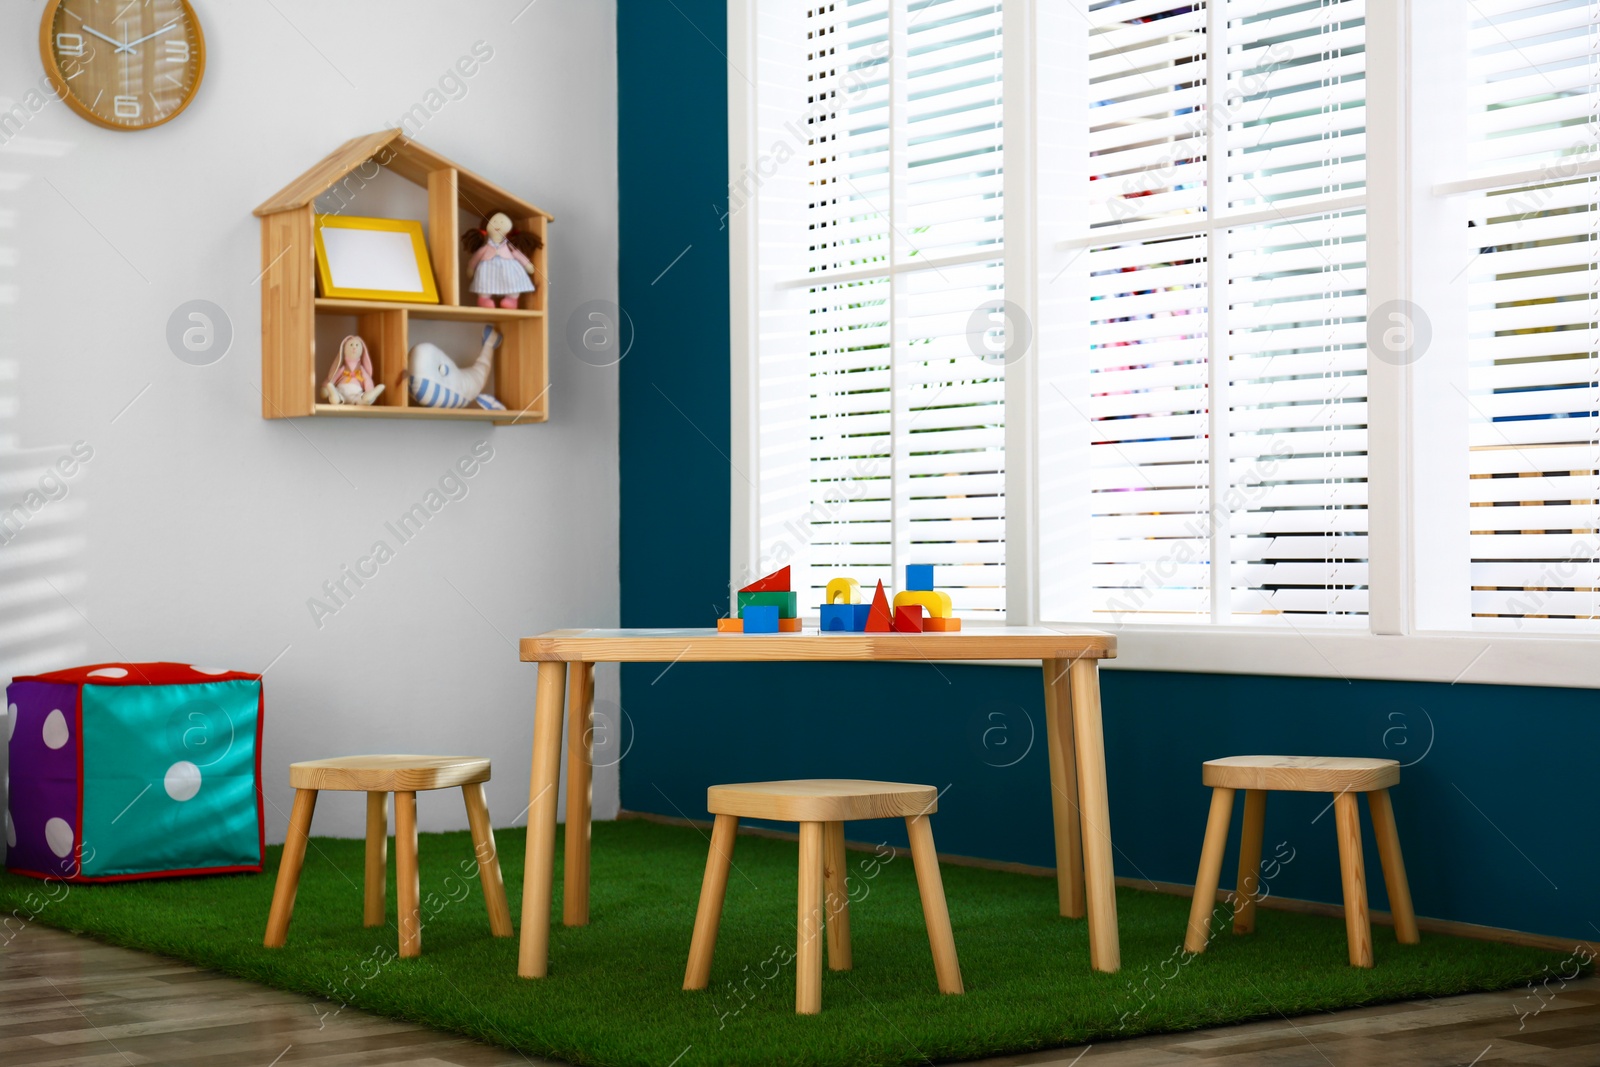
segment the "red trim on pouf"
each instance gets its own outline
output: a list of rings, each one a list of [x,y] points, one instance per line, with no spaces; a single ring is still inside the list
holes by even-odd
[[[49,874],[22,868],[7,867],[6,873],[62,882],[68,884],[91,884],[121,882],[150,879],[200,875],[242,873],[262,873],[263,865],[239,865],[234,866],[169,870],[112,875],[92,876]]]
[[[81,877],[83,861],[83,838],[85,795],[85,768],[84,763],[86,746],[83,725],[83,694],[80,686],[76,694],[76,717],[77,789],[76,824],[73,828],[74,842],[73,855],[76,859],[76,866],[73,875],[64,876],[64,880],[70,881]]]
[[[100,664],[77,667],[36,675],[15,677],[13,682],[36,681],[62,684],[136,685],[198,684],[208,681],[261,680],[260,674],[214,668],[198,669],[195,665],[166,662],[137,663],[125,662]],[[121,670],[128,673],[120,677],[96,675],[94,671]],[[210,673],[213,669],[220,673]]]
[[[258,686],[258,715],[255,750],[256,768],[256,783],[258,826],[258,864],[254,869],[259,872],[263,868],[265,857],[264,794],[262,771],[262,754],[264,731],[264,682],[258,674],[255,678],[260,682]]]

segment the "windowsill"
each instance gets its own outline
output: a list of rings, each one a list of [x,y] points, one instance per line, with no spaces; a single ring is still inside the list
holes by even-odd
[[[1042,623],[1067,629],[1093,628],[1117,635],[1118,657],[1101,662],[1108,669],[1263,675],[1473,684],[1600,688],[1600,638],[1488,633],[1442,633],[1396,636],[1333,630],[1266,630],[1259,628],[1190,628],[1159,626],[1097,626],[1090,624]],[[1015,661],[1013,665],[1038,669],[1034,661]]]

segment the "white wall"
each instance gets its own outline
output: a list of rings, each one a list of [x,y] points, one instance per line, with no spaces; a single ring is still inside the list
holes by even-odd
[[[295,760],[372,751],[488,754],[496,763],[488,796],[497,826],[525,825],[535,667],[518,663],[515,639],[551,628],[618,623],[617,374],[573,359],[564,344],[565,316],[590,299],[617,299],[615,5],[597,0],[506,0],[444,5],[434,0],[278,0],[270,4],[194,0],[209,48],[205,80],[192,107],[170,124],[140,133],[104,131],[51,100],[0,148],[0,510],[24,499],[45,466],[83,440],[94,455],[0,550],[0,671],[6,676],[86,662],[166,659],[268,672],[264,758],[269,840],[282,841],[290,799],[286,765]],[[551,211],[551,420],[511,427],[405,420],[264,420],[260,413],[259,227],[250,210],[347,138],[395,125],[480,41],[494,53],[428,120],[415,139]],[[493,446],[493,460],[319,630],[306,603],[381,538],[395,544],[383,524],[409,509],[480,440]],[[0,9],[0,110],[22,101],[43,75],[37,45],[41,5],[10,2]],[[193,298],[221,305],[235,330],[230,352],[209,367],[184,364],[167,347],[168,315]],[[326,795],[317,809],[317,833],[358,836],[362,829],[360,798]],[[435,794],[418,805],[423,830],[465,827],[460,794]],[[618,804],[615,767],[596,770],[596,816],[612,817]],[[616,709],[617,673],[600,670],[597,707]]]

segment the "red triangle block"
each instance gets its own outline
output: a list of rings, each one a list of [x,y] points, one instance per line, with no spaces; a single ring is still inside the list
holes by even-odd
[[[788,565],[779,570],[763,577],[739,590],[739,592],[791,592],[791,569]]]
[[[865,625],[865,632],[873,632],[877,633],[892,632],[892,618],[887,597],[881,580],[880,579],[873,598]]]

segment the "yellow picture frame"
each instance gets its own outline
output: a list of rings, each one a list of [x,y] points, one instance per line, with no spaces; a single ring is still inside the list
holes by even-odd
[[[314,242],[319,286],[324,297],[427,304],[440,303],[421,223],[417,220],[329,215],[317,215],[314,224]],[[410,259],[405,258],[406,243],[395,235],[409,238]],[[357,235],[364,233],[376,236],[371,240],[361,240]],[[411,267],[415,269],[415,288],[411,287]],[[325,238],[325,231],[335,231],[337,238]]]

